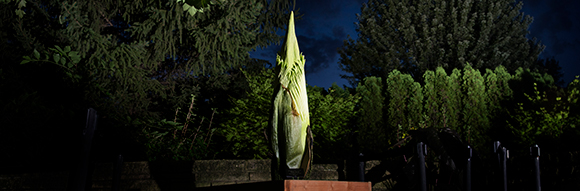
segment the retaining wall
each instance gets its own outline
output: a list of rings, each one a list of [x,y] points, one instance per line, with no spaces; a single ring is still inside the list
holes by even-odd
[[[123,163],[120,185],[120,190],[139,190],[144,191],[167,190],[195,190],[196,187],[206,187],[223,185],[270,181],[270,160],[202,160],[193,162],[162,163],[156,162],[127,162]],[[0,190],[66,190],[68,183],[69,173],[65,171],[61,172],[48,172],[13,174],[0,174]],[[100,191],[111,190],[112,184],[113,169],[114,163],[98,163],[94,165],[94,170],[91,175],[90,180],[87,184],[92,184],[92,190]],[[313,164],[311,174],[311,180],[345,180],[346,174],[344,164]],[[369,161],[365,164],[367,170],[378,164],[378,161]],[[379,183],[373,190],[382,190]]]

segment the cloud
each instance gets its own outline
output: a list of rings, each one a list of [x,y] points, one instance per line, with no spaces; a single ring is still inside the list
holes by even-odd
[[[535,7],[535,12],[545,11],[535,18],[534,22],[532,25],[532,29],[533,29],[540,34],[542,33],[554,31],[565,31],[570,30],[572,26],[571,13],[572,12],[566,4],[549,3],[547,9],[543,10],[538,10],[542,7]]]
[[[334,27],[333,27],[332,31],[335,38],[340,38],[338,39],[342,38],[346,39],[347,37],[347,35],[344,29],[344,27],[340,26],[336,26]]]
[[[338,57],[338,53],[337,49],[343,45],[343,41],[342,38],[337,38],[324,35],[321,37],[313,38],[301,35],[297,36],[301,52],[303,52],[306,60],[306,64],[305,68],[307,73],[315,73],[325,69],[336,62]]]
[[[296,3],[297,7],[295,8],[300,8],[300,13],[304,14],[305,17],[319,17],[328,19],[329,18],[335,18],[340,16],[342,10],[340,5],[343,5],[342,0],[297,0]]]
[[[580,37],[577,35],[580,34],[580,13],[574,9],[580,6],[580,1],[576,0],[555,0],[551,1],[545,0],[525,0],[523,10],[526,14],[534,17],[534,21],[531,25],[529,29],[531,33],[530,37],[536,37],[547,47],[541,55],[542,58],[554,56],[560,63],[566,84],[572,80],[574,75],[578,75],[577,60],[580,60],[580,54],[577,53],[580,49]]]

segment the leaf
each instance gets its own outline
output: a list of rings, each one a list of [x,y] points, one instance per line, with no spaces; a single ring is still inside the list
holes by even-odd
[[[68,53],[68,55],[71,59],[74,64],[75,64],[79,63],[81,59],[80,56],[79,56],[77,51],[72,51]]]
[[[31,61],[27,60],[22,60],[20,64],[25,64]]]
[[[61,52],[65,52],[57,45],[55,45],[56,49]]]
[[[18,7],[19,9],[23,7],[26,7],[26,0],[22,0],[18,3]]]
[[[56,64],[57,63],[58,64],[60,60],[60,54],[56,53],[53,55],[53,58]]]
[[[40,59],[40,54],[35,48],[33,52],[35,58],[38,59]]]
[[[23,10],[19,9],[18,9],[14,11],[16,12],[15,13],[19,18],[23,18],[24,14],[26,14]]]
[[[64,52],[70,52],[71,50],[70,46],[66,46],[64,50]]]

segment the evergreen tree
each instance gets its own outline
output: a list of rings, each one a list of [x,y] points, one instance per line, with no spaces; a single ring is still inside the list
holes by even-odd
[[[362,150],[373,152],[380,152],[389,145],[389,140],[388,138],[389,132],[385,127],[383,108],[385,101],[383,93],[383,85],[381,78],[377,77],[369,77],[364,79],[363,83],[358,85],[356,91],[360,98],[358,109],[357,108],[358,113],[356,125],[358,126],[358,143]]]
[[[524,3],[511,0],[450,0],[406,0],[402,1],[388,0],[370,0],[361,7],[362,13],[357,15],[358,20],[356,24],[358,35],[356,41],[352,39],[345,41],[344,46],[340,51],[340,65],[343,70],[352,74],[352,76],[343,76],[355,84],[367,76],[377,76],[384,77],[391,71],[395,69],[412,75],[415,79],[420,81],[425,71],[441,66],[449,73],[453,68],[463,68],[466,62],[473,63],[473,68],[477,69],[494,68],[500,65],[505,66],[508,71],[513,72],[519,67],[528,68],[533,65],[544,46],[537,42],[526,38],[532,18],[520,12]]]
[[[559,61],[558,61],[553,57],[548,57],[550,58],[543,59],[539,59],[537,62],[540,72],[544,72],[550,75],[551,75],[555,82],[555,85],[560,86],[560,87],[564,85],[562,69],[559,65]]]
[[[412,77],[408,74],[403,74],[397,70],[393,70],[388,76],[387,81],[387,88],[386,92],[388,100],[388,111],[388,118],[384,118],[385,124],[388,124],[389,129],[387,130],[390,144],[394,144],[407,136],[409,130],[415,130],[421,128],[422,123],[423,121],[423,93],[420,84],[414,81]]]
[[[445,117],[445,121],[446,127],[456,130],[457,132],[461,124],[460,118],[462,114],[462,99],[464,95],[462,94],[461,87],[462,82],[461,77],[461,73],[459,69],[454,68],[451,75],[447,77],[447,88],[446,95],[447,99],[446,106],[447,110],[445,113],[446,119]]]
[[[281,39],[275,33],[276,29],[281,29],[285,27],[284,10],[289,7],[287,1],[250,0],[252,1],[213,1],[203,11],[193,15],[184,12],[183,2],[171,1],[162,2],[152,1],[138,2],[94,1],[41,1],[27,4],[24,17],[15,16],[14,11],[18,7],[9,2],[3,8],[2,29],[9,32],[2,40],[11,42],[10,46],[19,49],[31,57],[23,62],[36,61],[51,62],[61,67],[63,72],[72,82],[83,86],[87,100],[101,110],[118,118],[129,116],[157,116],[159,111],[155,111],[161,101],[165,100],[169,97],[187,103],[192,90],[184,90],[178,95],[175,90],[178,83],[189,82],[200,76],[217,75],[246,64],[249,60],[249,51],[260,46],[266,46]],[[18,63],[18,58],[12,58]]]
[[[355,106],[359,100],[359,96],[349,93],[348,89],[343,89],[334,83],[327,91],[320,87],[313,86],[308,86],[308,98],[311,126],[312,124],[312,133],[314,137],[314,161],[321,163],[328,162],[335,162],[338,160],[342,160],[347,156],[348,150],[353,146],[349,143],[349,139],[352,134],[350,126],[356,115]]]
[[[199,11],[192,15],[183,2],[174,1],[83,1],[48,1],[0,0],[0,46],[2,63],[0,70],[10,77],[24,75],[39,84],[46,81],[56,82],[47,86],[21,92],[17,86],[3,86],[2,92],[18,92],[5,97],[9,100],[20,98],[35,91],[42,92],[36,95],[53,95],[63,100],[78,103],[76,107],[93,107],[97,109],[101,118],[100,123],[114,134],[125,140],[138,138],[125,136],[124,132],[134,135],[138,134],[143,126],[154,126],[163,118],[173,119],[176,107],[189,107],[191,94],[198,95],[204,82],[219,82],[223,84],[234,84],[226,81],[205,79],[225,75],[222,79],[228,80],[227,75],[239,67],[248,67],[255,61],[249,58],[249,51],[278,42],[282,38],[276,34],[276,30],[285,28],[288,16],[289,1],[279,0],[254,0],[244,1],[212,0],[203,7],[203,12]],[[12,84],[20,78],[10,78],[5,84]],[[59,104],[65,108],[72,104]],[[204,103],[207,99],[195,99]],[[139,127],[138,131],[127,127]],[[78,99],[64,99],[71,96]],[[31,130],[39,127],[31,125]]]
[[[427,126],[432,127],[440,128],[447,127],[445,119],[446,117],[446,112],[448,111],[447,104],[448,98],[447,75],[444,69],[439,66],[435,72],[429,70],[425,72],[424,76],[425,82],[424,88],[425,100],[425,114],[429,117],[430,121],[427,121]]]
[[[477,148],[481,148],[487,139],[485,134],[487,133],[490,127],[489,118],[489,111],[486,102],[486,91],[485,82],[479,71],[468,65],[464,68],[463,81],[461,88],[464,96],[463,99],[463,126],[461,128],[459,133],[463,135],[468,142],[470,144]]]

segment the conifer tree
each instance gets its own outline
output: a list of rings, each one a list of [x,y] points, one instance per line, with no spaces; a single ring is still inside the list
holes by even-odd
[[[343,70],[352,74],[351,76],[343,76],[354,84],[367,76],[376,76],[385,77],[391,71],[395,69],[412,75],[416,80],[420,81],[425,71],[434,70],[440,66],[450,73],[453,68],[463,68],[466,62],[473,63],[472,67],[476,69],[494,68],[500,65],[504,65],[509,72],[513,72],[519,67],[528,68],[533,65],[544,46],[534,40],[526,38],[532,18],[520,12],[524,3],[511,0],[450,0],[405,0],[401,1],[389,0],[370,0],[361,7],[361,14],[357,14],[358,21],[356,25],[358,34],[356,40],[350,39],[344,42],[344,46],[340,51],[340,65]]]
[[[357,94],[361,97],[359,102],[357,127],[359,127],[358,131],[359,135],[357,141],[363,150],[378,152],[387,147],[388,145],[388,136],[387,132],[390,132],[383,126],[385,125],[384,121],[383,108],[385,101],[383,93],[383,85],[381,78],[375,77],[369,77],[364,79],[364,82],[360,84],[356,89]]]
[[[5,84],[20,84],[24,85],[0,86],[3,92],[1,104],[6,100],[19,100],[33,95],[37,99],[53,103],[40,105],[35,102],[21,102],[10,107],[27,109],[13,118],[41,122],[42,126],[31,123],[8,123],[0,139],[29,131],[42,132],[42,136],[59,139],[77,132],[78,124],[74,119],[82,119],[88,106],[98,110],[103,133],[111,144],[122,145],[133,152],[145,144],[132,145],[142,138],[138,136],[145,127],[160,130],[159,122],[164,118],[175,122],[176,108],[188,108],[192,94],[200,96],[202,88],[210,86],[208,82],[215,82],[221,86],[233,84],[222,80],[232,80],[227,76],[240,67],[248,69],[255,60],[249,58],[249,51],[278,42],[281,38],[275,32],[286,27],[290,0],[247,0],[242,1],[220,0],[203,1],[203,12],[198,11],[194,14],[185,9],[183,1],[174,0],[162,1],[145,0],[141,1],[103,1],[1,0],[0,5],[0,61],[0,78],[7,76]],[[40,108],[50,108],[52,112],[64,115],[35,115],[40,117],[31,117],[30,112],[36,112]],[[43,145],[46,141],[33,138],[24,140],[30,145]],[[48,126],[59,127],[60,131],[37,131]],[[196,103],[193,112],[197,112],[208,105]],[[211,115],[212,111],[200,114],[194,120],[199,122],[204,115]],[[31,150],[17,144],[12,150]],[[195,101],[204,103],[207,99],[196,97]],[[59,123],[45,123],[42,119],[50,119]],[[208,116],[202,125],[207,127],[210,120]],[[9,108],[0,114],[13,113]],[[28,156],[22,155],[23,158],[39,158]],[[221,103],[227,103],[227,99],[221,99]],[[20,156],[13,153],[5,152],[13,156]]]
[[[391,144],[398,142],[401,139],[408,135],[407,132],[410,130],[415,130],[421,128],[423,108],[423,94],[422,89],[419,83],[414,81],[412,77],[408,74],[403,74],[397,70],[395,70],[388,74],[387,83],[386,96],[388,99],[388,110],[388,118],[384,119],[390,129],[386,132],[390,132],[389,136],[389,140]]]
[[[447,89],[446,93],[447,99],[446,105],[447,111],[445,112],[446,116],[446,126],[457,131],[461,123],[460,119],[462,112],[462,99],[464,95],[462,94],[461,87],[462,82],[461,79],[461,74],[460,70],[456,68],[457,69],[453,69],[452,74],[447,77]]]
[[[466,140],[472,145],[479,147],[483,146],[485,138],[485,134],[489,129],[489,112],[486,103],[486,91],[485,82],[479,71],[468,65],[464,68],[463,81],[461,89],[464,95],[463,100],[463,126],[461,129],[460,134],[464,135]]]
[[[177,103],[186,104],[190,94],[196,94],[196,81],[199,77],[216,76],[232,69],[246,65],[250,62],[249,51],[278,42],[282,38],[274,32],[285,27],[289,1],[275,0],[226,1],[222,0],[206,1],[203,12],[199,11],[193,15],[184,9],[184,2],[172,1],[121,1],[38,1],[26,3],[26,8],[20,7],[16,1],[2,1],[0,28],[6,32],[0,37],[3,42],[11,42],[6,45],[2,45],[2,49],[13,49],[1,57],[15,64],[22,62],[22,56],[27,56],[22,63],[32,64],[45,63],[51,63],[61,68],[61,75],[82,90],[88,103],[113,118],[140,117],[159,117],[163,104],[172,104],[168,108],[174,107]]]

